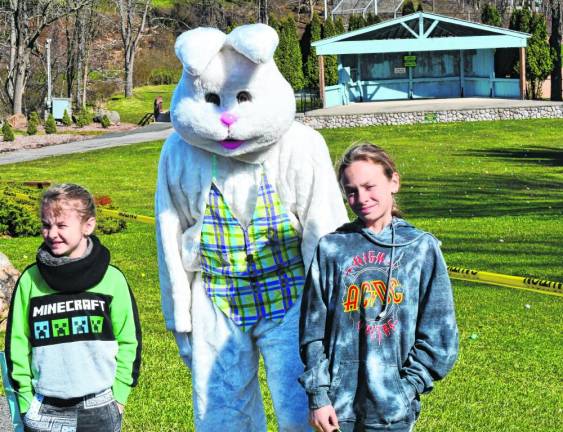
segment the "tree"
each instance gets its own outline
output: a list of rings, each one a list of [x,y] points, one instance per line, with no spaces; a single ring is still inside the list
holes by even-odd
[[[535,99],[541,97],[541,84],[551,72],[553,68],[553,54],[550,50],[547,35],[547,27],[545,18],[542,14],[532,13],[528,7],[518,10],[514,10],[510,18],[509,28],[514,30],[531,33],[526,52],[526,75],[529,82],[527,93],[529,98]],[[515,67],[519,69],[519,62]]]
[[[317,0],[307,0],[309,12],[309,19],[312,20],[315,13],[315,6],[317,2]]]
[[[311,46],[311,43],[321,39],[322,24],[320,19],[316,13],[314,13],[306,31],[309,35],[308,54],[304,68],[305,86],[310,89],[319,89],[319,71],[318,60],[315,48]]]
[[[119,16],[119,28],[124,50],[125,96],[130,98],[133,94],[133,74],[135,57],[140,39],[145,29],[146,22],[151,0],[114,0],[118,10]]]
[[[269,19],[268,10],[268,1],[266,0],[258,0],[258,21],[259,23],[268,24],[268,17]]]
[[[336,34],[339,35],[345,33],[346,31],[344,23],[341,17],[338,17],[335,22]]]
[[[371,25],[381,22],[381,18],[377,15],[372,13],[372,12],[367,13],[366,22],[368,26]]]
[[[333,55],[328,55],[324,57],[325,73],[325,81],[327,86],[335,85],[338,84],[338,64],[337,57]],[[322,35],[323,39],[329,38],[338,35],[337,31],[336,26],[331,17],[328,20],[324,22],[322,29]]]
[[[303,74],[301,53],[297,33],[296,23],[290,15],[282,22],[279,34],[280,38],[279,44],[274,56],[277,65],[280,71],[285,78],[295,90],[299,90],[303,88],[304,84],[304,78]]]
[[[498,10],[495,4],[486,3],[483,7],[481,14],[481,22],[484,24],[495,26],[499,27],[502,26],[502,19]]]
[[[511,15],[509,25],[509,29],[529,33],[530,31],[530,25],[532,17],[530,9],[526,8],[520,9],[515,9]]]
[[[411,14],[415,12],[415,6],[413,0],[405,0],[403,4],[401,12],[403,16]]]
[[[47,27],[64,17],[88,4],[92,0],[78,0],[70,7],[65,7],[65,2],[41,0],[37,1],[25,0],[10,0],[2,3],[7,6],[6,10],[10,24],[10,50],[7,76],[3,86],[13,113],[18,114],[22,113],[23,95],[28,81],[32,53],[37,52],[37,45],[39,38]]]
[[[268,21],[268,25],[275,29],[278,32],[278,36],[281,29],[281,23],[274,15],[270,15]]]
[[[362,15],[351,15],[349,19],[348,27],[348,31],[351,31],[359,29],[365,27],[367,23],[365,19]]]
[[[87,82],[90,47],[93,40],[100,28],[99,21],[100,17],[96,10],[96,6],[99,0],[92,0],[88,6],[74,12],[67,17],[65,29],[67,51],[66,62],[66,74],[67,96],[74,99],[78,108],[83,108],[86,104],[86,88]],[[66,0],[69,5],[73,4],[74,0]]]
[[[561,27],[562,25],[561,20],[562,4],[561,0],[551,0],[551,24],[552,32],[550,38],[550,45],[553,55],[554,66],[551,75],[551,100],[558,101],[562,101],[562,66],[562,53],[561,40],[562,34]]]
[[[542,14],[534,13],[530,24],[530,28],[532,35],[528,42],[526,71],[530,81],[532,99],[536,99],[542,97],[541,89],[542,83],[550,74],[554,65],[553,60],[554,54],[551,52],[548,40],[547,26],[545,18]]]

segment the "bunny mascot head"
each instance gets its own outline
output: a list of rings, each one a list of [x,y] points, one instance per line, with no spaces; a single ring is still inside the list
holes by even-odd
[[[266,422],[257,375],[259,353],[264,359],[279,430],[296,432],[308,430],[306,395],[296,382],[304,370],[298,354],[299,306],[306,273],[319,238],[348,220],[324,140],[317,132],[295,121],[295,102],[293,90],[277,69],[273,57],[278,41],[277,33],[267,25],[255,24],[237,28],[227,35],[216,29],[198,28],[180,35],[174,48],[185,69],[171,101],[171,119],[175,130],[166,141],[161,153],[156,198],[157,239],[162,305],[167,328],[173,332],[182,357],[192,371],[195,429],[200,430],[265,431]]]
[[[171,112],[171,117],[175,130],[190,144],[210,152],[229,157],[258,152],[276,143],[292,124],[295,113],[295,99],[289,83],[282,77],[273,60],[273,55],[278,43],[277,32],[265,25],[258,24],[235,28],[228,36],[214,28],[199,28],[181,35],[175,44],[176,53],[184,67],[184,74],[174,94]]]

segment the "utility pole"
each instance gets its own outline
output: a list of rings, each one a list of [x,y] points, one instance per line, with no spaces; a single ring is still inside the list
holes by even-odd
[[[50,112],[52,105],[51,79],[51,72],[50,53],[50,49],[51,39],[46,39],[45,46],[46,50],[47,64],[47,99],[46,103],[47,107],[47,112]],[[47,115],[45,115],[46,119]]]

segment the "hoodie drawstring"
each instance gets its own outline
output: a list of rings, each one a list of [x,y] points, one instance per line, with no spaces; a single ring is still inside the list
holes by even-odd
[[[385,304],[383,309],[376,318],[376,321],[380,321],[387,316],[389,312],[390,306],[393,302],[389,300],[390,286],[392,282],[392,275],[394,258],[395,250],[395,226],[393,222],[391,224],[391,245],[392,245],[390,258],[388,275],[387,280],[385,291],[384,300],[385,298]]]

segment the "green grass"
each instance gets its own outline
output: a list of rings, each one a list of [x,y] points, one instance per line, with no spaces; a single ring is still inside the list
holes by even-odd
[[[353,142],[363,139],[382,145],[394,156],[402,177],[402,189],[398,198],[408,220],[432,232],[443,242],[443,250],[448,264],[514,275],[529,275],[563,282],[563,269],[561,265],[563,196],[563,120],[516,121],[322,130],[334,158]],[[561,348],[563,344],[563,299],[557,297],[513,289],[453,281],[460,336],[460,357],[452,373],[429,395],[423,397],[422,413],[416,432],[467,431],[558,431],[563,429],[563,409],[561,403]],[[172,338],[164,329],[160,308],[154,230],[153,226],[129,223],[127,231],[101,238],[111,251],[113,261],[126,273],[139,305],[144,339],[143,368],[138,388],[132,394],[125,415],[124,431],[192,431],[192,409],[189,371],[181,364]],[[116,205],[130,212],[152,215],[157,165],[161,142],[154,142],[1,167],[0,180],[50,180],[58,182],[79,182],[98,194],[109,194]],[[20,270],[33,260],[39,238],[8,239],[0,238],[0,247]],[[266,398],[271,431],[276,429],[270,401]]]
[[[174,5],[176,2],[173,0],[152,0],[152,5],[154,8],[167,9],[171,9]]]
[[[134,89],[132,98],[126,98],[121,94],[114,95],[111,100],[107,102],[107,109],[118,111],[120,115],[121,121],[129,123],[138,123],[146,113],[152,113],[154,101],[157,96],[163,96],[163,110],[167,111],[170,105],[170,101],[175,85],[160,85],[156,86],[150,86],[138,87]]]

